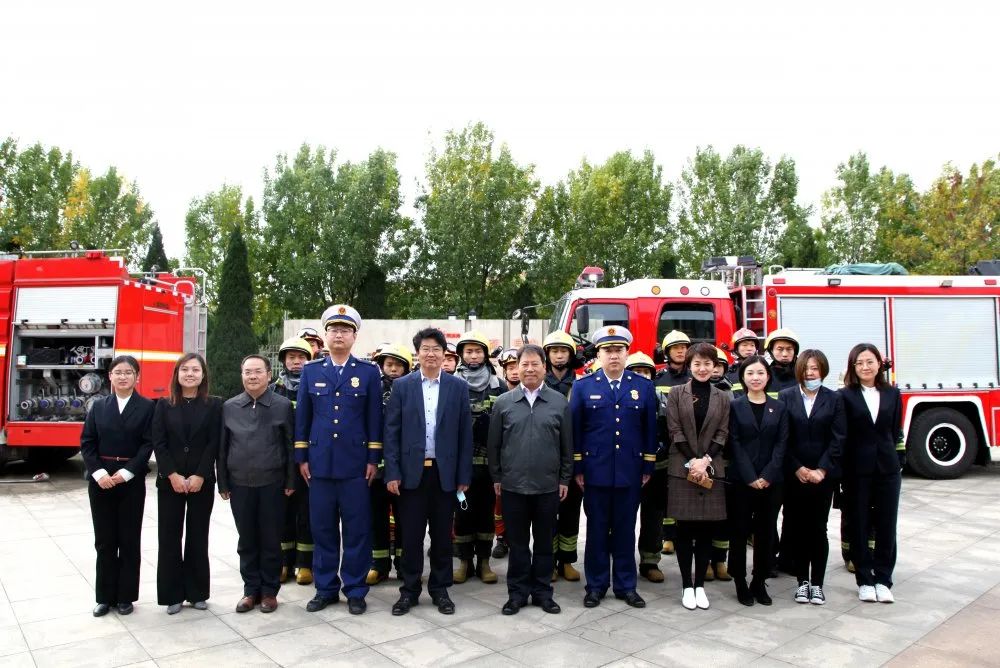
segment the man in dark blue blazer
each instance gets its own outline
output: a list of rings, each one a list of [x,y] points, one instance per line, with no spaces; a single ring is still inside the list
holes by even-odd
[[[402,536],[401,572],[403,579],[400,598],[391,608],[394,615],[404,615],[419,601],[423,561],[423,537],[429,523],[431,543],[428,589],[433,602],[442,614],[454,614],[455,607],[448,594],[448,587],[452,586],[451,532],[456,496],[462,501],[472,479],[472,425],[467,383],[461,379],[441,371],[447,343],[441,330],[430,328],[419,331],[413,340],[421,370],[396,380],[385,411],[384,454],[386,487],[389,492],[400,496],[397,530]]]
[[[636,542],[635,527],[642,486],[648,482],[654,470],[657,441],[656,414],[658,405],[653,382],[625,369],[628,348],[632,342],[632,334],[624,327],[612,326],[599,329],[592,338],[603,368],[576,381],[571,392],[570,405],[574,446],[574,469],[576,482],[584,492],[584,507],[587,517],[587,540],[585,548],[586,607],[597,607],[611,585],[616,597],[637,608],[645,607],[645,602],[636,590],[637,573],[635,557]]]

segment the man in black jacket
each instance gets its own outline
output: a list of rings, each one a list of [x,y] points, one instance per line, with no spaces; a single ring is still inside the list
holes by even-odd
[[[549,613],[558,613],[561,609],[552,597],[553,589],[549,581],[553,566],[552,544],[547,538],[553,534],[559,501],[566,497],[572,473],[573,447],[569,406],[566,398],[543,382],[545,372],[544,351],[536,345],[528,344],[520,349],[517,356],[520,385],[497,399],[490,425],[488,440],[488,459],[496,494],[502,495],[509,548],[508,587],[509,599],[501,611],[506,615],[515,614],[526,604],[530,593],[533,603]],[[535,536],[533,556],[528,546],[531,533]]]
[[[245,613],[260,603],[262,612],[273,612],[277,607],[277,595],[282,562],[281,539],[284,517],[285,497],[294,493],[296,469],[292,450],[294,427],[292,403],[269,388],[270,364],[266,358],[256,354],[245,357],[241,365],[244,392],[228,400],[223,407],[223,423],[218,463],[218,485],[221,498],[232,501],[232,509],[239,537],[240,572],[244,582],[244,596],[236,606],[236,612]]]

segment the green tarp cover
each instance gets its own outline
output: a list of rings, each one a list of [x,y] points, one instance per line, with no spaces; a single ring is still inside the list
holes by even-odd
[[[855,264],[842,264],[829,266],[819,272],[821,274],[844,275],[908,275],[907,271],[904,267],[897,263],[859,263]]]

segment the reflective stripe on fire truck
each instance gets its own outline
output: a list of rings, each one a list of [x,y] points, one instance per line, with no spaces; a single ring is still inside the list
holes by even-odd
[[[128,355],[135,357],[138,361],[159,362],[176,362],[178,358],[182,356],[184,352],[159,351],[141,350],[115,349],[115,356]]]

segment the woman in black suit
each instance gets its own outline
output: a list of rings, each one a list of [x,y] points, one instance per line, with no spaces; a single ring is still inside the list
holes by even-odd
[[[159,605],[166,605],[168,615],[180,612],[184,600],[190,601],[195,609],[206,610],[210,578],[208,551],[209,522],[214,502],[215,467],[221,430],[222,400],[208,395],[209,382],[208,369],[202,355],[188,352],[175,363],[169,398],[158,402],[153,421],[153,442],[158,468],[157,482],[159,549],[157,575],[157,596]],[[182,554],[182,534],[186,537]]]
[[[901,471],[905,463],[905,450],[902,432],[902,404],[899,390],[888,384],[885,375],[888,367],[876,346],[869,343],[861,343],[851,350],[844,379],[845,387],[840,390],[844,403],[847,425],[843,459],[843,487],[847,510],[851,515],[851,557],[856,569],[855,575],[861,601],[893,603],[892,578],[896,557],[896,527],[901,486]],[[876,536],[874,553],[867,545],[871,528]]]
[[[732,532],[729,571],[735,582],[739,602],[749,606],[757,602],[763,605],[771,605],[772,601],[766,590],[766,579],[770,571],[773,554],[773,541],[781,499],[780,488],[783,478],[783,466],[788,434],[787,411],[783,403],[766,395],[766,389],[772,378],[770,367],[763,357],[755,355],[747,358],[740,364],[739,377],[746,393],[733,400],[730,411],[729,443],[730,449],[730,463],[727,469],[727,512]],[[753,578],[748,588],[746,580],[746,540],[753,535]]]
[[[90,481],[88,491],[95,533],[96,565],[96,606],[93,611],[95,617],[104,616],[114,604],[119,614],[126,615],[133,611],[133,602],[138,599],[141,529],[146,490],[145,479],[152,447],[150,427],[154,410],[154,402],[138,394],[135,389],[139,376],[139,365],[134,357],[122,355],[112,359],[109,374],[113,393],[96,401],[86,417],[81,437],[81,452]]]
[[[829,361],[821,351],[810,349],[800,353],[795,366],[795,375],[799,385],[781,390],[778,398],[787,407],[789,426],[788,446],[786,450],[784,496],[785,528],[798,584],[794,599],[798,603],[826,604],[823,587],[829,550],[827,525],[846,432],[846,421],[842,396],[824,386],[823,381],[829,372]]]

